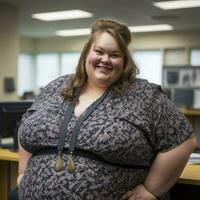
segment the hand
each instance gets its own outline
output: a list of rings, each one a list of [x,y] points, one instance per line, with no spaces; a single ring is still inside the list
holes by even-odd
[[[136,187],[131,190],[130,190],[123,195],[121,199],[122,200],[156,200],[157,198],[150,192],[141,184],[141,185],[136,186]]]

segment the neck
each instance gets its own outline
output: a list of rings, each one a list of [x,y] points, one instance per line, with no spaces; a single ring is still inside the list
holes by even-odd
[[[107,89],[107,87],[97,87],[93,85],[89,84],[86,84],[85,87],[83,87],[80,93],[79,100],[79,101],[83,101],[82,100],[85,99],[84,101],[89,102],[93,102],[101,96],[103,95],[103,94]]]
[[[94,93],[101,94],[105,92],[108,88],[109,87],[97,85],[92,84],[94,83],[88,82],[85,87],[84,90],[88,92],[93,92]]]

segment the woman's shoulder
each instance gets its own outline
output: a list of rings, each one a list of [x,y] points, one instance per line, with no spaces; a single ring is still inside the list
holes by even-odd
[[[69,74],[71,75],[64,75],[57,78],[53,80],[49,83],[42,89],[47,90],[54,90],[58,88],[62,88],[67,84],[68,84],[71,79],[73,76],[74,75]]]
[[[62,85],[63,83],[67,83],[66,84],[70,81],[73,76],[73,74],[68,74],[70,75],[64,75],[57,78],[50,82],[49,85]]]
[[[60,93],[66,85],[67,84],[68,84],[73,76],[74,75],[63,75],[65,76],[61,76],[53,80],[49,83],[43,88],[41,90],[40,94],[38,95],[38,99],[44,99],[57,95],[61,94]]]
[[[144,104],[149,106],[155,103],[156,104],[161,104],[164,102],[170,101],[160,85],[153,83],[149,82],[148,80],[139,78],[135,78],[135,79],[132,83],[127,95],[125,95],[128,100],[132,102],[138,102],[139,105]]]
[[[139,78],[135,78],[132,83],[130,90],[131,93],[133,94],[135,92],[141,93],[141,91],[144,95],[144,92],[147,96],[148,94],[151,95],[156,92],[164,93],[164,92],[161,87],[160,85],[153,83],[152,83],[145,79]]]

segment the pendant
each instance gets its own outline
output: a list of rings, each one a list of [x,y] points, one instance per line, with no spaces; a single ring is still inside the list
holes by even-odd
[[[61,151],[59,151],[57,157],[55,165],[55,167],[54,167],[56,172],[58,172],[62,170],[63,168],[63,163],[62,158]]]
[[[75,164],[74,163],[72,154],[70,154],[69,157],[69,159],[67,163],[67,168],[69,173],[70,173],[74,172],[75,168]]]

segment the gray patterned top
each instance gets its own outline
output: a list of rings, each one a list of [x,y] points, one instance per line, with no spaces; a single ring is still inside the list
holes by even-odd
[[[92,151],[100,155],[106,160],[123,164],[142,165],[146,165],[150,166],[158,152],[164,152],[176,147],[191,136],[193,132],[185,117],[179,112],[171,101],[166,96],[157,85],[149,83],[148,81],[140,79],[135,79],[131,88],[127,93],[122,96],[116,95],[106,97],[104,100],[80,127],[77,139],[77,146],[78,148]],[[59,172],[55,172],[54,168],[56,155],[49,154],[31,157],[28,162],[26,171],[19,186],[19,198],[22,200],[34,200],[39,199],[45,200],[49,199],[60,200],[118,200],[126,191],[143,182],[148,173],[148,169],[134,169],[122,168],[112,165],[77,156],[74,158],[76,169],[74,173],[70,173],[65,169]],[[64,101],[60,94],[62,89],[66,85],[70,78],[69,76],[63,76],[52,82],[45,87],[34,103],[27,111],[24,115],[19,130],[19,139],[22,146],[28,151],[33,153],[44,148],[56,147],[58,142],[59,128],[61,124],[68,106],[69,102]],[[72,129],[75,125],[77,119],[74,114],[67,128],[65,142],[65,147],[68,147]],[[64,161],[65,167],[69,155],[64,155]],[[167,195],[164,194],[162,199],[168,199]]]

